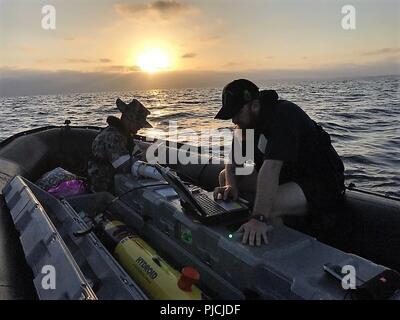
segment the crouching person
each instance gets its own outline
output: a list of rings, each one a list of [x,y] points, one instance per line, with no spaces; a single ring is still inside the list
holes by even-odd
[[[328,220],[338,204],[342,202],[345,189],[344,184],[344,168],[343,163],[331,143],[329,135],[298,106],[290,101],[280,100],[277,93],[273,90],[266,90],[260,91],[255,84],[245,79],[239,79],[230,83],[224,88],[222,106],[215,118],[226,120],[231,119],[240,129],[253,130],[254,134],[253,148],[254,152],[255,171],[249,176],[236,176],[234,164],[228,164],[219,177],[220,187],[216,188],[214,194],[216,198],[222,197],[226,199],[230,197],[236,199],[240,192],[250,192],[255,194],[254,206],[249,221],[242,225],[239,231],[243,231],[243,244],[259,245],[263,242],[267,243],[267,220],[278,221],[284,216],[293,216],[311,213],[319,218],[322,224],[323,220]]]

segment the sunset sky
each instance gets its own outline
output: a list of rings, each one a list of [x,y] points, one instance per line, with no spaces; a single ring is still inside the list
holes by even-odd
[[[217,84],[230,77],[241,75],[261,79],[265,79],[362,76],[399,73],[400,40],[400,2],[396,0],[353,0],[349,1],[321,0],[194,0],[190,1],[178,0],[154,1],[134,0],[130,1],[94,0],[43,1],[29,0],[0,0],[0,93],[7,95],[16,90],[16,84],[24,92],[35,93],[35,79],[52,80],[51,91],[62,90],[53,82],[84,78],[91,81],[91,86],[82,89],[104,90],[105,83],[97,87],[92,82],[101,79],[120,79],[121,89],[126,89],[128,80],[136,83],[138,88],[200,86]],[[342,16],[341,7],[347,4],[353,5],[356,10],[356,30],[344,30],[341,25]],[[41,26],[43,5],[52,4],[56,10],[56,30],[44,30]],[[113,82],[113,89],[118,89],[118,83]],[[68,91],[74,87],[69,83]]]

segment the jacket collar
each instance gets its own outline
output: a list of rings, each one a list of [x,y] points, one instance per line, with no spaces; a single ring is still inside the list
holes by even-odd
[[[106,122],[107,120],[108,125],[115,128],[122,134],[126,136],[130,136],[129,132],[126,130],[121,120],[118,118],[114,116],[108,116]]]

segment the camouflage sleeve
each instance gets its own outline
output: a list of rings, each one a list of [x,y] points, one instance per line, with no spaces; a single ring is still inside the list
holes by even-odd
[[[126,140],[121,134],[117,133],[111,133],[106,137],[105,146],[105,151],[107,160],[116,168],[123,164],[130,159],[129,151],[126,144]]]

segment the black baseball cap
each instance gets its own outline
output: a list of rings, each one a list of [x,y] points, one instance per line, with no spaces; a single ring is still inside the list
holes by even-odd
[[[259,88],[252,82],[246,79],[239,79],[231,82],[224,87],[222,94],[222,107],[219,111],[215,117],[215,119],[219,119],[226,120],[231,119],[245,104],[254,100],[259,97]]]

